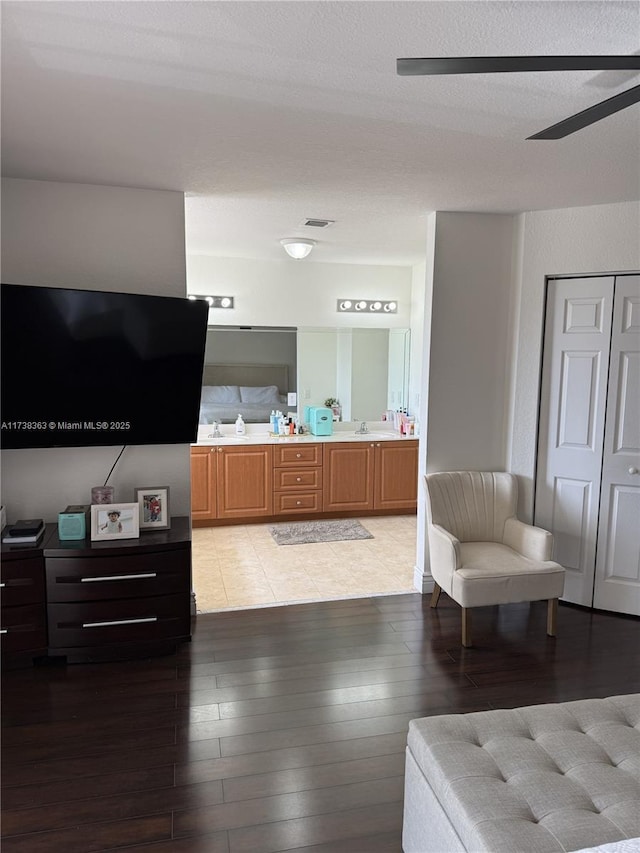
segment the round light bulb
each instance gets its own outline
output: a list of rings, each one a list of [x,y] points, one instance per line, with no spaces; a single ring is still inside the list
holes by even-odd
[[[351,308],[352,307],[352,303],[350,300],[346,300],[340,303],[341,310],[347,310]]]
[[[355,307],[357,311],[364,310],[366,307],[366,302],[364,301],[360,301],[356,303]]]
[[[188,298],[190,301],[194,301],[196,300],[196,296],[192,294],[190,294],[189,293]]]
[[[213,297],[209,296],[208,296],[206,298],[207,303],[211,306],[213,306],[214,302]]]
[[[231,304],[231,299],[228,297],[223,297],[221,300],[221,307],[226,308],[228,308]]]
[[[375,301],[377,302],[372,303],[370,307],[370,310],[374,311],[378,311],[382,307],[380,301]]]
[[[386,312],[390,312],[395,311],[395,310],[397,306],[396,302],[390,302],[385,304],[384,309]]]

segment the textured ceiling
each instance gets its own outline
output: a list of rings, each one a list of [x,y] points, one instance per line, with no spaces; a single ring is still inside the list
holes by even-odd
[[[394,67],[397,56],[632,54],[640,49],[640,3],[558,1],[474,2],[297,0],[282,2],[239,0],[81,2],[2,2],[2,173],[12,177],[176,190],[187,193],[187,248],[190,253],[282,259],[280,237],[309,236],[320,241],[308,261],[409,264],[424,257],[425,215],[432,210],[508,212],[617,202],[640,198],[640,106],[631,107],[560,141],[526,141],[528,135],[639,82],[640,75],[629,72],[562,72],[444,77],[397,77]],[[330,218],[337,223],[323,232],[301,225],[306,217]]]

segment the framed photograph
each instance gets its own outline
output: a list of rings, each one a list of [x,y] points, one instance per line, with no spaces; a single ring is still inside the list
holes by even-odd
[[[91,541],[131,539],[139,537],[139,508],[138,503],[130,503],[99,504],[91,506]]]
[[[141,530],[160,529],[168,529],[170,525],[169,502],[169,487],[140,487],[135,490],[136,498],[139,508],[139,526]]]

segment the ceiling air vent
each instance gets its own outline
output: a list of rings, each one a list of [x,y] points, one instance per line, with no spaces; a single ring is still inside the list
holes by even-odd
[[[313,218],[307,218],[303,223],[304,226],[319,228],[325,228],[331,225],[336,221],[332,220]]]

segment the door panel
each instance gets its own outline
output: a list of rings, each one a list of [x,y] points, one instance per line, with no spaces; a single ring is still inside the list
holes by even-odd
[[[592,603],[605,420],[605,412],[614,284],[614,276],[591,278],[550,280],[548,290],[542,377],[536,490],[535,523],[554,533],[554,558],[567,569],[564,599],[587,606]]]
[[[640,276],[617,276],[615,283],[615,294],[602,480],[602,490],[595,586],[593,604],[598,608],[640,615]]]

